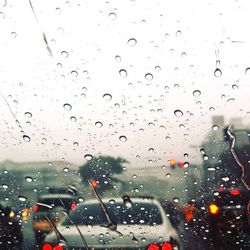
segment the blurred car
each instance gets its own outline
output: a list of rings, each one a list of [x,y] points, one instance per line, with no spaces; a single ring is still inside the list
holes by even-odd
[[[10,215],[12,212],[10,208],[8,207],[3,207],[0,203],[0,249],[4,249],[6,250],[11,249],[15,250],[16,249],[22,249],[23,237],[21,226],[20,222],[11,216]]]
[[[57,207],[63,207],[64,211],[69,211],[76,208],[76,201],[77,203],[76,197],[68,194],[48,194],[40,196],[36,204],[34,205],[33,210],[34,211],[32,219],[32,227],[35,234],[35,238],[38,245],[39,244],[45,236],[45,235],[53,230],[53,226],[57,226],[61,218],[57,216],[58,217],[54,216],[52,218],[50,215],[52,210],[56,208]]]
[[[232,189],[225,191],[215,191],[204,196],[194,201],[191,201],[186,208],[185,213],[185,219],[188,226],[193,228],[199,239],[207,239],[219,248],[224,249],[226,246],[234,248],[249,249],[250,245],[250,240],[249,233],[250,233],[247,216],[247,206],[250,196],[249,192],[244,192],[237,189]]]
[[[104,199],[103,202],[107,210],[106,214],[100,204],[97,200],[89,200],[77,206],[76,210],[69,213],[69,216],[64,218],[60,226],[57,228],[61,235],[63,240],[66,245],[66,249],[86,249],[83,241],[86,241],[88,248],[95,249],[138,249],[161,250],[181,249],[181,243],[176,231],[165,214],[163,208],[157,200],[153,199],[133,198],[130,202],[126,203],[120,198],[116,199]],[[45,237],[42,247],[43,250],[50,249],[64,249],[59,240],[56,233],[54,232]]]

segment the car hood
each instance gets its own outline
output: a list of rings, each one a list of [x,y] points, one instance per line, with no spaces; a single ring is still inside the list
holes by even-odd
[[[141,247],[145,247],[151,243],[155,241],[160,242],[166,241],[170,241],[170,237],[176,238],[176,232],[173,228],[167,229],[165,225],[147,226],[149,225],[118,225],[117,231],[113,231],[105,227],[98,226],[92,226],[94,227],[82,226],[78,227],[87,243],[89,247],[100,248],[127,247],[125,248]],[[72,226],[67,228],[62,226],[61,225],[58,229],[66,241],[69,247],[84,247],[83,241],[76,227]],[[54,232],[46,236],[45,241],[50,243],[57,244],[57,239]]]

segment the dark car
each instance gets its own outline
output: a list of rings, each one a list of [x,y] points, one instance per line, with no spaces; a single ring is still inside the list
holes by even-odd
[[[215,191],[189,203],[185,213],[187,225],[193,229],[197,237],[207,241],[211,248],[222,249],[249,249],[250,245],[249,228],[247,216],[247,206],[250,195],[248,192],[242,192],[237,189],[232,189],[227,191]]]
[[[22,233],[21,224],[14,218],[10,216],[12,211],[9,207],[5,207],[5,209],[1,204],[0,206],[0,249],[8,250],[9,249],[14,249],[12,250],[18,249],[22,249],[23,237]]]
[[[52,209],[54,211],[56,207],[60,207],[64,208],[65,211],[69,211],[75,209],[77,200],[76,197],[68,194],[45,194],[47,195],[41,195],[37,202],[34,206],[33,208],[34,212],[32,220],[32,224],[33,230],[35,234],[36,243],[38,244],[42,241],[46,234],[52,231],[53,230],[53,226],[57,226],[57,225],[60,221],[60,216],[52,216],[51,218],[51,213]]]

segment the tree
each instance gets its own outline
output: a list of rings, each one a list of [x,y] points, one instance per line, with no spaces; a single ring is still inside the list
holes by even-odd
[[[94,181],[97,185],[96,184],[96,189],[98,189],[98,193],[100,194],[113,187],[114,183],[119,183],[123,185],[123,181],[122,181],[118,179],[113,176],[115,174],[120,174],[124,171],[123,165],[124,163],[128,163],[128,161],[120,157],[116,158],[109,156],[101,156],[97,157],[94,157],[85,164],[79,168],[80,173],[82,178],[85,185],[89,185],[89,181]]]

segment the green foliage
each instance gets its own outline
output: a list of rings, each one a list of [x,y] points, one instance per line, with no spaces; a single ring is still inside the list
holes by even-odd
[[[124,159],[120,157],[116,158],[109,156],[100,156],[98,157],[94,157],[85,164],[79,168],[80,173],[82,178],[85,185],[89,185],[88,181],[96,181],[97,185],[98,193],[102,193],[111,188],[112,188],[113,184],[118,182],[122,183],[123,182],[118,179],[112,176],[115,174],[121,174],[123,171],[123,164],[129,162]]]

